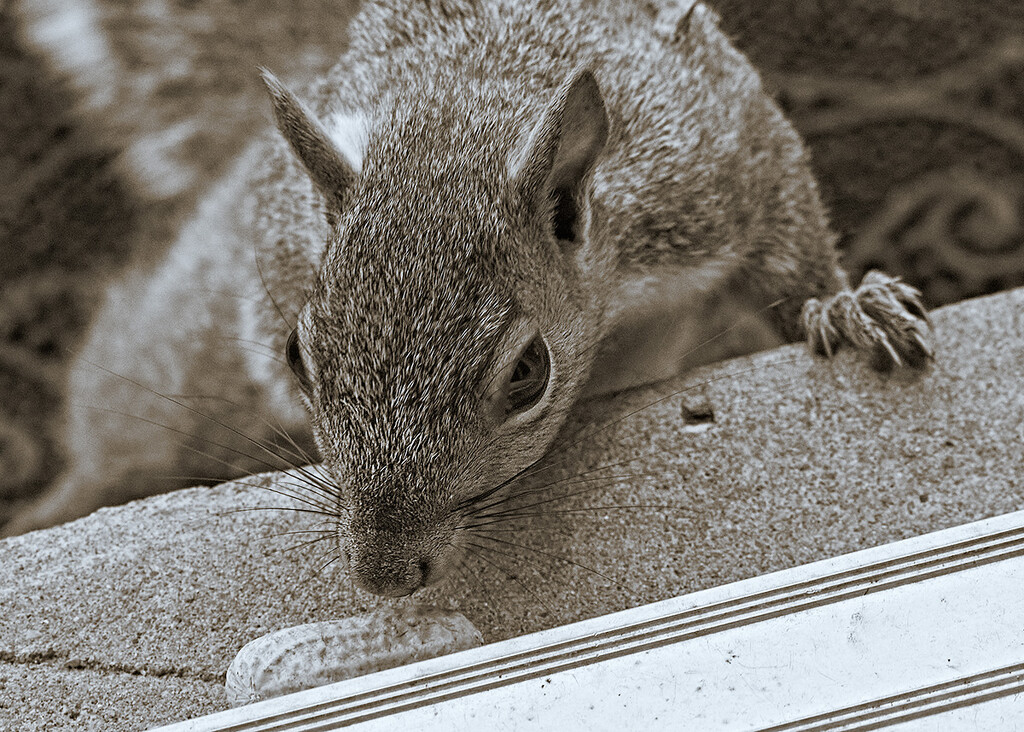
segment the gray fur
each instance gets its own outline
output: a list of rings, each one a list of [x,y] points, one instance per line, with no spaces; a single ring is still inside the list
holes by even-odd
[[[372,120],[362,174],[322,259],[300,332],[317,366],[312,411],[316,439],[353,511],[344,527],[357,579],[376,591],[403,592],[416,587],[419,557],[443,565],[459,535],[452,507],[539,456],[582,388],[592,365],[583,358],[612,328],[616,282],[667,268],[705,268],[714,261],[757,307],[788,295],[777,313],[777,327],[787,339],[800,334],[803,301],[842,292],[846,286],[802,143],[762,88],[757,73],[719,31],[713,11],[701,4],[689,9],[671,35],[660,35],[645,7],[609,1],[369,3],[351,26],[352,46],[332,72],[307,93],[318,114],[357,111]],[[495,360],[515,356],[495,351],[501,328],[516,316],[534,319],[548,329],[554,358],[563,369],[544,426],[503,435],[480,417],[479,383]],[[597,114],[598,159],[581,198],[589,227],[579,259],[554,247],[545,226],[551,207],[528,193],[555,168],[578,178],[592,166],[587,151],[574,171],[550,142],[554,130],[586,121]],[[479,474],[500,449],[524,457],[480,483]],[[291,205],[285,185],[267,188],[267,206]],[[578,88],[592,98],[573,106],[571,95]],[[561,120],[565,102],[581,119]]]

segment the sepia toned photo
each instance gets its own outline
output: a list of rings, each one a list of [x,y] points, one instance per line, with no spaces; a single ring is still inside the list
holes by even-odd
[[[0,730],[912,730],[1024,729],[1024,3],[1009,0],[0,0]]]

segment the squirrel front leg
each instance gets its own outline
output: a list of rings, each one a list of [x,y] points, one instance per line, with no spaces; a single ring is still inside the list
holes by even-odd
[[[821,298],[812,296],[803,305],[800,316],[800,323],[811,347],[819,354],[829,356],[844,343],[871,354],[871,365],[878,370],[887,371],[895,367],[906,366],[917,369],[924,368],[934,355],[926,338],[928,322],[919,291],[897,278],[876,270],[866,273],[860,285],[854,290],[847,288]]]
[[[874,368],[884,371],[902,365],[920,370],[932,360],[932,351],[927,340],[928,322],[919,291],[898,279],[880,272],[869,272],[857,288],[851,288],[846,274],[839,264],[834,235],[830,230],[801,138],[774,103],[764,94],[759,81],[747,114],[758,123],[750,125],[750,138],[742,143],[758,162],[747,171],[748,187],[736,199],[758,204],[746,216],[754,232],[740,254],[739,280],[728,283],[732,291],[753,292],[758,308],[777,302],[770,317],[777,332],[790,342],[805,338],[814,351],[829,357],[845,343],[869,354]],[[655,23],[659,34],[685,58],[699,57],[708,68],[720,71],[721,55],[710,54],[698,39],[711,37],[709,28],[717,22],[715,14],[700,0],[680,0],[664,5]],[[744,86],[721,87],[721,104],[727,107],[737,101],[730,97]],[[692,32],[703,26],[703,35]]]
[[[748,260],[742,275],[766,303],[780,301],[775,310],[776,325],[788,340],[805,339],[816,353],[830,357],[844,344],[869,354],[871,364],[876,370],[886,371],[903,366],[918,369],[925,368],[934,356],[928,341],[929,321],[918,290],[897,278],[878,271],[869,271],[856,288],[851,288],[846,274],[839,264],[834,235],[830,231],[809,172],[791,179],[802,182],[787,193],[785,203],[778,208],[784,223],[776,228],[770,244]]]

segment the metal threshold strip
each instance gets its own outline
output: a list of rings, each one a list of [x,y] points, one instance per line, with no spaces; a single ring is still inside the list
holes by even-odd
[[[1017,512],[427,661],[164,727],[164,732],[209,731],[417,730],[550,728],[599,730],[664,729],[797,731],[891,729],[956,729],[958,715],[968,714],[977,729],[1000,729],[1016,720],[1024,727],[1024,659],[1024,512]],[[977,723],[990,715],[995,726]]]

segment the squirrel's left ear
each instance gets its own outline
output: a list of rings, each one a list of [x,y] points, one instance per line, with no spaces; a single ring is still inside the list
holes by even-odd
[[[530,134],[525,145],[510,161],[511,180],[520,193],[529,196],[548,195],[554,203],[554,229],[557,239],[573,241],[576,236],[578,193],[584,179],[594,165],[607,140],[609,123],[600,89],[592,72],[586,68],[575,71],[559,90]]]
[[[322,195],[328,208],[329,219],[342,211],[346,195],[356,180],[357,172],[324,126],[302,102],[296,97],[269,71],[262,69],[262,78],[272,100],[274,117],[278,129],[306,169],[317,189]]]

